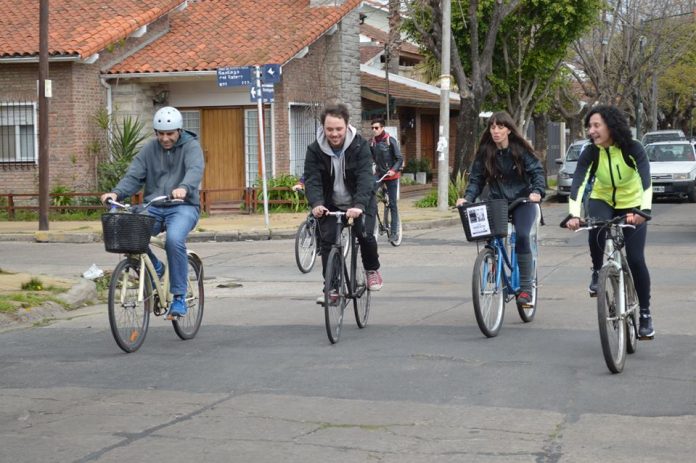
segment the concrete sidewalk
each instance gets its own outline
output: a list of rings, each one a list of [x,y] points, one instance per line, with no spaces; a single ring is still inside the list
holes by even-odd
[[[279,239],[293,238],[299,225],[304,219],[307,213],[269,213],[269,227],[266,226],[263,212],[249,215],[241,214],[217,215],[201,218],[195,231],[190,234],[188,242],[216,241],[220,242],[229,241]],[[2,221],[0,225],[0,241],[57,242],[78,243],[101,242],[101,221],[50,221],[48,231],[38,231],[38,222]],[[423,196],[403,198],[399,201],[399,210],[404,230],[445,226],[460,222],[457,210],[440,211],[435,208],[417,208],[414,203]]]

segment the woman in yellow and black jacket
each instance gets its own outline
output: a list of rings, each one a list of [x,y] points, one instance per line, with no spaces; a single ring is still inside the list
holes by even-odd
[[[654,332],[650,309],[650,277],[644,254],[647,231],[647,224],[642,216],[630,212],[635,208],[650,214],[652,193],[649,161],[641,143],[633,139],[625,117],[616,107],[604,105],[593,107],[585,117],[585,124],[591,143],[586,144],[579,157],[570,192],[569,211],[572,218],[567,223],[567,227],[574,230],[580,226],[579,220],[584,193],[591,182],[592,187],[587,204],[587,216],[606,220],[628,213],[627,222],[636,226],[624,229],[627,259],[633,276],[640,305],[640,316],[639,339],[653,339]],[[606,237],[605,231],[594,229],[589,232],[589,244],[593,267],[589,290],[591,296],[596,296],[598,272],[603,263],[603,254]]]

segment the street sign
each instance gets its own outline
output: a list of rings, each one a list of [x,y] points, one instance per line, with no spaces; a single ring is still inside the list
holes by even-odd
[[[274,88],[273,84],[262,84],[262,91],[256,86],[252,86],[250,89],[250,96],[251,102],[257,102],[261,97],[263,102],[270,103],[274,103]]]
[[[242,86],[248,86],[253,84],[255,80],[252,67],[247,66],[245,67],[223,67],[217,69],[217,78],[219,87]]]
[[[261,78],[264,83],[276,83],[280,82],[281,78],[281,68],[279,64],[266,64],[262,66]]]

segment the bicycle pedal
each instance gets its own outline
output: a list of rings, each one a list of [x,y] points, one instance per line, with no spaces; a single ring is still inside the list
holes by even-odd
[[[653,335],[651,336],[638,336],[638,340],[644,341],[648,341],[653,340],[655,336]]]
[[[597,296],[597,292],[589,292],[589,296],[592,298],[596,298]]]

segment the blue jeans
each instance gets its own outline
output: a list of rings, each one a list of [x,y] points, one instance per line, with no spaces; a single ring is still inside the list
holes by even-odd
[[[390,231],[394,237],[398,231],[399,221],[397,199],[398,190],[399,186],[399,178],[394,180],[383,180],[386,187],[389,200],[389,206],[391,218],[390,226],[391,230]]]
[[[166,229],[165,249],[169,266],[169,280],[171,293],[175,295],[185,295],[187,290],[188,259],[187,257],[186,240],[189,233],[195,226],[199,217],[199,208],[192,205],[183,204],[175,206],[163,207],[152,206],[147,209],[148,213],[158,219],[152,231],[153,236]],[[154,264],[159,261],[150,249],[148,253]]]

